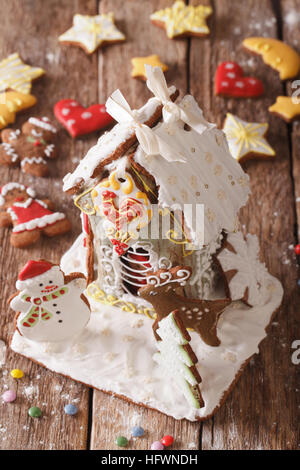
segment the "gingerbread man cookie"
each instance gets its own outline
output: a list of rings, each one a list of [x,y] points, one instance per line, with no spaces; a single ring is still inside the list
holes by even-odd
[[[47,176],[49,172],[47,159],[55,158],[56,154],[55,146],[53,140],[57,131],[55,127],[50,123],[49,119],[45,117],[41,118],[35,118],[31,117],[28,121],[24,123],[21,130],[4,129],[1,133],[1,137],[3,142],[0,146],[0,164],[11,167],[15,167],[20,164],[22,171],[31,175],[43,177]]]
[[[34,190],[19,183],[10,182],[3,186],[0,191],[0,227],[8,227],[12,225],[13,229],[11,237],[11,244],[17,248],[24,248],[38,241],[42,233],[47,236],[50,237],[66,233],[71,229],[71,225],[69,221],[63,213],[53,211],[53,203],[49,200],[43,200],[35,199],[36,194]]]

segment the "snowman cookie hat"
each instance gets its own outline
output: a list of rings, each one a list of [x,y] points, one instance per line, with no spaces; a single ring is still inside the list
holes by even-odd
[[[37,261],[33,260],[29,260],[19,273],[18,279],[16,283],[17,290],[22,290],[29,286],[30,284],[36,280],[41,281],[43,275],[51,270],[51,274],[55,272],[60,272],[59,267],[45,260],[39,260]]]

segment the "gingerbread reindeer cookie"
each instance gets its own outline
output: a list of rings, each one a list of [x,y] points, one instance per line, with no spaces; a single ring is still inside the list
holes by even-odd
[[[20,272],[16,284],[18,291],[10,300],[10,307],[16,311],[15,325],[20,334],[33,341],[59,342],[74,337],[82,331],[90,319],[90,310],[89,303],[83,293],[86,285],[84,274],[79,273],[71,273],[66,277],[59,267],[45,260],[29,260]]]
[[[0,164],[12,167],[21,166],[22,171],[31,175],[43,177],[47,176],[49,172],[47,160],[56,157],[56,150],[53,142],[57,130],[50,122],[47,117],[37,118],[31,117],[28,121],[24,123],[21,130],[4,129],[1,133],[1,137],[3,142],[0,146]]]
[[[71,225],[69,221],[63,213],[53,211],[53,203],[49,200],[43,200],[35,199],[35,191],[31,188],[18,183],[10,182],[3,186],[0,190],[0,227],[8,227],[12,225],[13,229],[11,237],[11,244],[17,248],[24,248],[36,242],[40,237],[41,233],[47,236],[51,237],[65,233],[71,229]]]
[[[185,327],[195,329],[205,343],[211,346],[218,346],[220,342],[217,336],[216,330],[218,318],[227,306],[231,303],[230,299],[205,300],[199,299],[191,299],[175,293],[178,288],[185,285],[187,280],[191,277],[192,271],[191,267],[175,266],[169,270],[165,269],[161,269],[155,272],[151,273],[147,276],[147,285],[140,288],[138,292],[139,296],[151,303],[157,315],[153,328],[156,339],[159,340],[157,333],[157,329],[160,321],[173,311],[178,310],[181,319]]]

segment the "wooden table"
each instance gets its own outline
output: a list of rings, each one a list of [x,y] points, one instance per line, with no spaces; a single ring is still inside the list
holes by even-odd
[[[281,279],[286,291],[283,306],[269,329],[269,335],[260,348],[260,355],[253,358],[225,404],[213,418],[203,423],[178,422],[162,414],[131,405],[81,385],[42,368],[8,350],[5,364],[0,372],[1,380],[0,393],[7,386],[17,388],[18,398],[14,404],[0,404],[0,449],[115,449],[114,439],[118,435],[127,435],[138,416],[147,432],[146,436],[130,444],[133,449],[149,449],[152,442],[167,433],[175,437],[174,449],[299,449],[299,367],[291,362],[292,342],[300,337],[299,324],[299,289],[297,285],[297,266],[292,247],[298,240],[297,226],[300,216],[300,123],[287,126],[281,119],[269,115],[267,109],[279,94],[290,93],[290,83],[279,82],[278,74],[255,57],[242,50],[241,43],[246,36],[268,36],[283,39],[300,52],[299,18],[294,25],[292,12],[300,13],[300,0],[271,1],[267,0],[227,0],[201,1],[214,7],[214,14],[210,20],[211,34],[207,39],[168,40],[164,31],[151,25],[148,16],[155,10],[172,4],[172,0],[12,0],[0,0],[2,23],[0,33],[0,60],[16,50],[30,64],[43,67],[48,73],[33,85],[33,92],[39,100],[32,113],[53,118],[53,103],[64,98],[74,98],[86,105],[104,101],[114,89],[120,88],[132,107],[140,107],[150,95],[144,83],[130,78],[130,58],[158,53],[163,61],[169,65],[167,79],[184,93],[191,92],[199,102],[207,119],[221,124],[228,110],[246,120],[270,123],[269,141],[278,154],[274,161],[251,161],[244,167],[251,178],[252,195],[242,214],[242,223],[260,238],[262,256],[273,275]],[[12,180],[32,185],[42,195],[51,197],[59,209],[66,211],[73,224],[73,233],[56,239],[44,239],[28,250],[14,250],[9,243],[10,230],[1,230],[1,295],[0,338],[7,342],[13,330],[13,313],[7,306],[6,301],[13,291],[18,270],[30,258],[45,258],[57,263],[80,231],[79,213],[68,196],[62,193],[61,178],[75,166],[97,139],[97,134],[73,141],[62,128],[59,134],[59,159],[51,165],[51,177],[35,179],[18,171],[0,168],[0,185]],[[125,44],[108,47],[88,57],[80,48],[59,45],[57,37],[71,26],[74,13],[94,14],[114,11],[117,24],[127,37]],[[259,100],[224,99],[213,95],[213,78],[217,65],[223,60],[236,60],[250,73],[262,79],[265,85],[265,95]],[[79,414],[72,418],[63,414],[63,405],[70,402],[77,403]],[[28,417],[28,408],[33,405],[41,406],[44,416],[37,421]],[[25,371],[25,378],[16,382],[8,372],[16,367]],[[21,125],[31,112],[18,116],[15,126]],[[190,4],[199,4],[198,0],[190,0]]]

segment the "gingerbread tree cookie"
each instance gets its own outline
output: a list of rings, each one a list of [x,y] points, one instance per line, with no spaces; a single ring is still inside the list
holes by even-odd
[[[190,267],[176,266],[169,270],[165,269],[161,269],[148,275],[147,278],[147,285],[140,288],[138,292],[141,297],[151,303],[157,315],[153,328],[157,340],[157,329],[160,321],[173,311],[177,309],[185,327],[195,329],[205,343],[211,346],[218,346],[220,342],[217,336],[216,328],[218,319],[221,314],[230,303],[229,299],[206,300],[198,299],[191,299],[175,293],[178,288],[185,285],[187,280],[191,277],[192,271]]]
[[[65,233],[71,229],[71,225],[69,221],[63,213],[53,211],[53,203],[49,200],[43,200],[35,199],[35,191],[31,188],[18,183],[10,182],[3,186],[0,191],[0,227],[6,227],[13,226],[13,232],[11,236],[11,244],[17,248],[24,248],[34,243],[39,240],[41,233],[47,236],[51,237]]]
[[[166,373],[174,379],[183,392],[190,405],[194,408],[202,408],[204,404],[199,387],[199,383],[201,383],[201,378],[195,365],[198,361],[197,357],[189,344],[191,337],[181,321],[179,312],[176,310],[160,321],[157,333],[160,339],[157,343],[159,353],[154,354],[154,360],[163,367]]]
[[[24,123],[21,130],[4,129],[1,133],[1,137],[3,142],[0,146],[0,164],[11,167],[15,167],[20,164],[22,171],[31,175],[43,177],[47,176],[49,172],[47,159],[51,159],[56,157],[56,150],[53,141],[57,130],[50,122],[47,117],[37,118],[32,117],[28,121]]]

